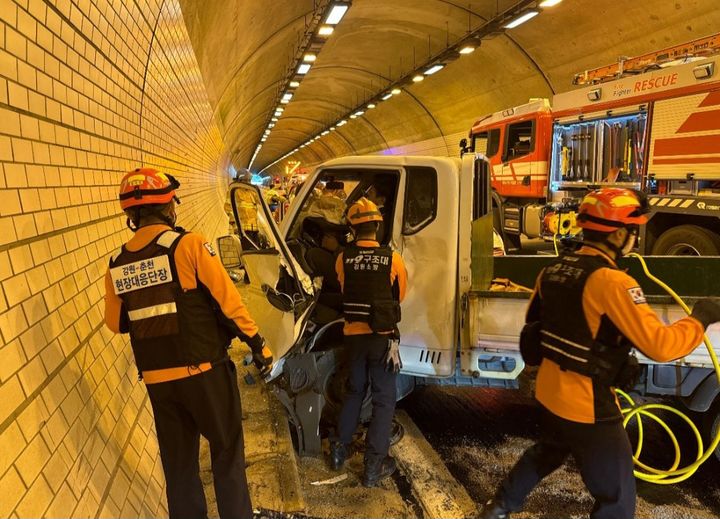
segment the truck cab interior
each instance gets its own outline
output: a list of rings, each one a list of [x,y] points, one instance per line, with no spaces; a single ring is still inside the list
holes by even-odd
[[[391,241],[399,178],[398,172],[388,171],[330,169],[319,175],[300,203],[300,207],[287,235],[287,247],[303,270],[313,279],[322,278],[316,306],[312,319],[316,324],[323,325],[340,318],[342,306],[341,291],[335,269],[335,263],[338,255],[353,239],[351,229],[345,220],[345,213],[350,206],[361,197],[367,197],[377,204],[384,218],[378,233],[378,241],[385,246]]]

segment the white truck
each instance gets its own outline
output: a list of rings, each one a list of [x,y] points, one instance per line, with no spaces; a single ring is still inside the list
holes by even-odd
[[[400,350],[404,366],[398,379],[398,399],[410,393],[417,384],[475,385],[514,388],[524,365],[517,346],[529,294],[490,291],[492,277],[505,277],[531,287],[539,270],[553,258],[549,256],[509,256],[493,258],[493,228],[489,161],[482,155],[467,154],[461,159],[430,157],[365,156],[340,158],[321,165],[309,177],[278,227],[256,186],[234,182],[230,192],[239,234],[218,239],[221,258],[235,280],[277,361],[268,379],[287,410],[301,456],[321,453],[320,425],[324,414],[327,419],[337,411],[342,393],[342,372],[335,367],[342,352],[342,315],[331,303],[339,294],[327,294],[327,288],[308,261],[309,251],[318,247],[316,228],[319,221],[341,232],[344,207],[370,190],[370,186],[384,185],[385,199],[381,242],[388,243],[403,256],[410,280],[402,311]],[[672,395],[680,397],[689,409],[711,412],[711,426],[716,420],[718,387],[709,357],[701,344],[693,354],[672,364],[660,365],[639,357],[645,369],[636,390],[647,395]],[[649,266],[692,303],[692,298],[720,293],[719,258],[695,257],[648,258]],[[684,311],[651,285],[634,265],[633,273],[642,284],[655,310],[668,322],[680,318]],[[720,345],[720,328],[710,329],[711,340]],[[638,262],[627,260],[626,267]]]

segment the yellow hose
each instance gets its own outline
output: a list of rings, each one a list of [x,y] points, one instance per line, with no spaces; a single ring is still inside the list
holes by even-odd
[[[720,427],[708,448],[704,451],[701,434],[694,423],[682,412],[672,407],[662,404],[651,403],[642,405],[636,405],[633,399],[626,393],[616,388],[615,392],[629,403],[631,407],[622,409],[623,423],[625,428],[632,418],[636,418],[638,422],[638,443],[633,458],[634,462],[638,468],[634,470],[634,475],[638,478],[655,484],[672,484],[686,480],[695,473],[700,466],[712,455],[720,443]],[[643,445],[643,431],[642,416],[652,418],[667,432],[675,449],[675,458],[671,468],[664,470],[650,467],[639,460]],[[689,425],[695,436],[698,446],[697,456],[694,462],[684,467],[678,468],[681,455],[680,447],[676,437],[668,425],[653,413],[649,409],[659,409],[671,412],[682,418]],[[691,311],[680,297],[666,284],[651,274],[643,258],[639,254],[632,253],[628,255],[639,259],[646,276],[666,291],[689,316]],[[708,337],[704,334],[704,342],[712,361],[718,380],[720,384],[720,365],[713,347]]]

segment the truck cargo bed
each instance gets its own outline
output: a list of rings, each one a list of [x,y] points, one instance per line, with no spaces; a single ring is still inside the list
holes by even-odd
[[[500,351],[517,351],[520,331],[524,323],[525,313],[530,294],[526,292],[503,292],[479,290],[470,292],[468,300],[470,335],[473,347]],[[646,261],[651,272],[678,292],[689,307],[700,297],[720,295],[720,258],[680,257],[647,257]],[[551,261],[554,257],[538,256],[507,256],[494,258],[494,278],[505,278],[531,289],[540,270]],[[656,285],[644,275],[637,260],[630,258],[620,261],[620,267],[626,269],[641,285],[651,306],[665,323],[671,323],[686,315],[682,308],[678,305]],[[712,362],[704,344],[700,344],[696,350],[685,358],[675,361],[679,365],[702,367],[712,367]],[[714,325],[708,329],[708,335],[713,343],[720,348],[720,325]],[[639,354],[640,361],[649,364],[654,362]]]

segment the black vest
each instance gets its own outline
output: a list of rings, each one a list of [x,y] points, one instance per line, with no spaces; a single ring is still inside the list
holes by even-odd
[[[160,234],[141,250],[133,252],[127,250],[125,246],[110,259],[110,271],[115,292],[122,300],[129,324],[130,339],[138,370],[143,371],[185,366],[194,366],[206,362],[215,362],[223,359],[229,342],[227,334],[220,328],[210,297],[198,281],[198,288],[184,291],[181,286],[174,260],[174,252],[184,233],[168,230]]]
[[[400,320],[400,309],[399,304],[394,296],[390,279],[392,263],[392,250],[388,247],[361,247],[354,245],[350,245],[343,251],[343,267],[344,275],[343,298],[343,311],[346,322],[363,322],[368,323],[373,331],[378,332],[392,331]]]
[[[588,277],[599,268],[616,268],[600,256],[568,254],[559,258],[544,270],[540,283],[540,291],[542,299],[541,312],[541,339],[542,355],[558,364],[562,369],[572,371],[591,378],[593,382],[606,387],[615,385],[632,347],[630,342],[604,314],[597,335],[594,339],[583,311],[583,294]]]

